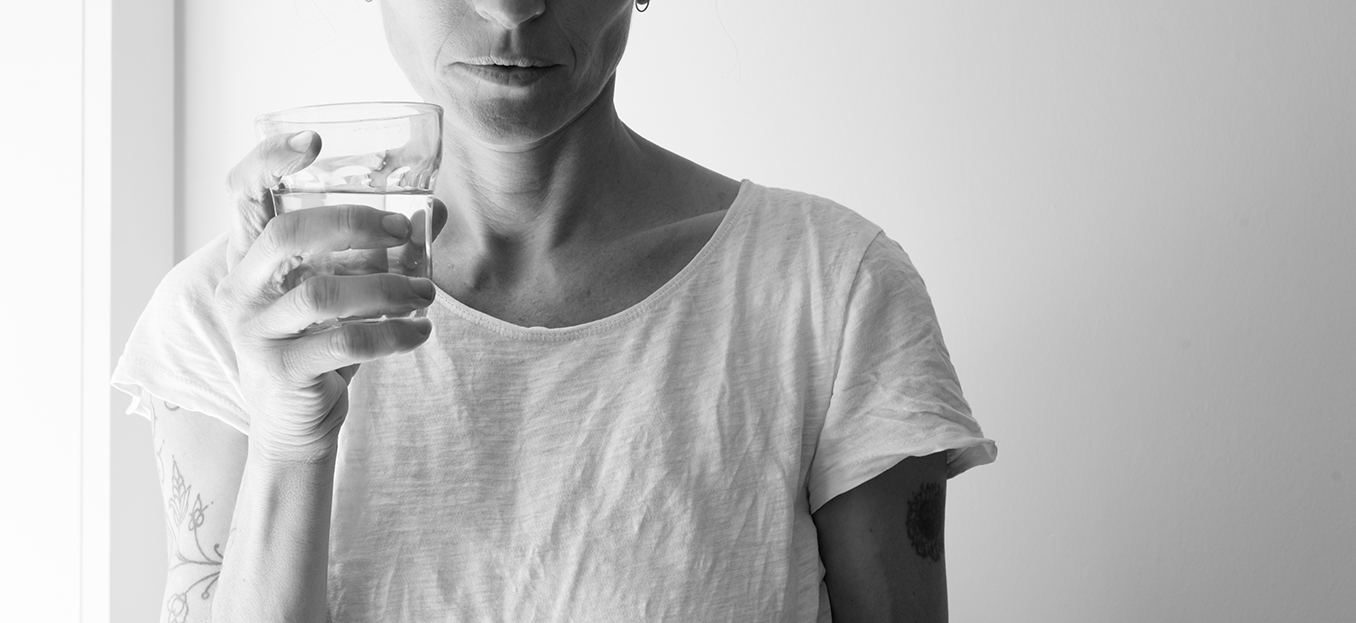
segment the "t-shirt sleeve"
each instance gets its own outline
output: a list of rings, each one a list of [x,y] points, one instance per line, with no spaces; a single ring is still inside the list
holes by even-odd
[[[866,249],[848,295],[844,329],[832,393],[810,469],[808,486],[812,513],[828,501],[886,471],[905,458],[947,451],[948,479],[975,466],[995,461],[997,444],[985,438],[966,401],[923,281],[903,248],[880,232]]]
[[[226,273],[224,256],[226,235],[222,235],[174,267],[160,283],[135,326],[112,374],[111,385],[132,397],[127,413],[150,417],[149,405],[143,402],[143,392],[180,407],[217,418],[248,435],[249,420],[240,389],[235,356],[223,323],[215,311],[214,300],[216,286]]]

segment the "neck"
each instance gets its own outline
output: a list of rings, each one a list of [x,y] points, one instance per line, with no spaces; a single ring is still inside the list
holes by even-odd
[[[648,142],[632,133],[618,118],[613,103],[613,82],[609,82],[594,104],[554,134],[527,145],[492,145],[467,137],[447,135],[436,194],[448,207],[448,221],[434,246],[449,250],[435,255],[454,255],[463,260],[512,253],[520,261],[540,257],[557,247],[607,236],[639,189],[634,186],[644,180],[646,161],[653,156]]]

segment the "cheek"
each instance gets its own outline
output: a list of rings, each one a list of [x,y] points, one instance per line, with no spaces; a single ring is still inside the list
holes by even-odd
[[[607,78],[614,72],[625,50],[629,34],[631,16],[628,3],[625,10],[612,10],[583,15],[569,23],[561,23],[562,30],[569,34],[570,43],[578,68],[594,78]]]
[[[600,44],[600,51],[610,62],[612,69],[616,68],[625,50],[628,41],[630,22],[629,16],[610,25],[603,33]]]
[[[442,61],[441,56],[449,41],[456,39],[452,25],[458,23],[453,5],[460,3],[406,3],[394,8],[390,3],[384,3],[382,14],[387,43],[393,57],[407,78],[419,93],[427,98],[437,91],[439,80],[438,66]]]

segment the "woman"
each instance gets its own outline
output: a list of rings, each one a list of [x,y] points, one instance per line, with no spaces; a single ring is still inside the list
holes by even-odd
[[[315,158],[323,138],[309,132],[262,142],[229,176],[240,224],[174,268],[142,317],[114,376],[115,385],[137,397],[131,410],[151,417],[165,480],[172,549],[164,615],[175,621],[426,621],[438,620],[945,621],[943,515],[945,479],[993,459],[997,449],[970,417],[922,281],[899,246],[858,215],[825,199],[727,178],[652,144],[623,125],[613,105],[615,71],[628,39],[632,0],[388,0],[381,5],[390,50],[419,95],[447,111],[432,280],[383,275],[314,278],[285,292],[280,277],[310,251],[400,245],[409,234],[405,218],[362,207],[307,210],[275,216],[266,189]],[[326,318],[424,308],[429,315],[299,337],[299,329]]]

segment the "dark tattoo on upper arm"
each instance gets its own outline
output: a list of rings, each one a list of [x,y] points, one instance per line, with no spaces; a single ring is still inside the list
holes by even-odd
[[[941,485],[934,483],[925,483],[908,504],[906,523],[908,536],[917,554],[925,558],[940,561],[944,555],[943,538],[945,491]]]
[[[213,544],[210,555],[205,551],[199,539],[198,530],[203,524],[211,504],[204,505],[200,495],[192,495],[192,486],[186,481],[176,461],[171,455],[171,481],[165,483],[163,469],[158,464],[162,485],[167,494],[166,513],[169,552],[171,557],[170,572],[188,565],[205,566],[205,574],[179,592],[172,592],[164,605],[171,623],[182,623],[187,620],[189,611],[189,594],[200,584],[207,582],[196,595],[201,600],[205,602],[211,598],[211,591],[220,574],[220,567],[224,558],[220,543]],[[152,400],[153,432],[157,423],[156,402]],[[180,542],[181,533],[192,533],[192,543]],[[157,458],[163,464],[161,453],[163,442],[157,439],[159,444],[156,449]],[[162,401],[161,405],[170,410],[179,408]]]

